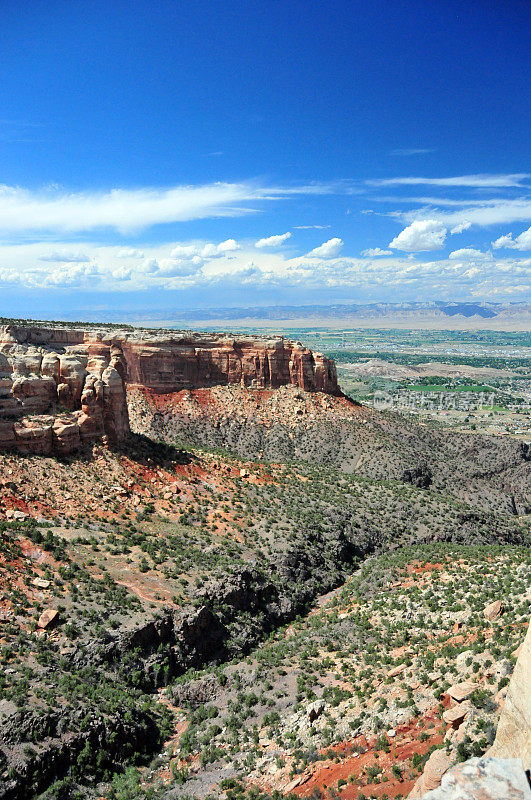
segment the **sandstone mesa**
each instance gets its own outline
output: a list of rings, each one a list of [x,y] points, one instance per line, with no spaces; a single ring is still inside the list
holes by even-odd
[[[231,384],[257,389],[271,389],[290,384],[303,390],[339,394],[335,365],[330,359],[282,337],[268,339],[256,336],[232,337],[222,334],[112,330],[84,328],[22,326],[10,324],[0,327],[0,450],[16,449],[21,452],[43,455],[65,455],[94,440],[104,439],[113,445],[122,441],[129,432],[127,388],[144,388],[160,393]]]

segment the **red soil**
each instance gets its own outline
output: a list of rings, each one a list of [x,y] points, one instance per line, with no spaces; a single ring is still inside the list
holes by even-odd
[[[391,799],[400,795],[407,796],[415,782],[417,775],[410,765],[410,760],[416,752],[423,756],[432,746],[441,744],[444,736],[435,732],[441,728],[441,723],[437,713],[437,708],[433,708],[424,715],[396,728],[396,737],[389,740],[390,752],[378,751],[377,758],[375,749],[376,737],[367,740],[363,735],[350,742],[345,742],[333,748],[340,761],[317,762],[316,767],[306,780],[291,791],[300,797],[309,797],[315,788],[322,790],[328,787],[336,787],[339,779],[349,780],[349,776],[354,776],[353,781],[342,787],[341,794],[342,800],[356,800],[361,791],[364,795],[380,797],[385,794]],[[376,764],[381,768],[380,779],[387,776],[388,780],[378,783],[367,783],[367,776],[362,777],[367,767]],[[392,774],[392,766],[397,764],[403,768],[403,775],[400,780]],[[426,741],[422,742],[418,739],[422,731],[427,731],[430,735]],[[354,750],[354,745],[365,751],[356,756]]]

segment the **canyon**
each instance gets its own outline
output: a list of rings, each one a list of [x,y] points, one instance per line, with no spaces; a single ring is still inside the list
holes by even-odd
[[[528,621],[530,448],[522,442],[478,435],[453,434],[354,402],[339,389],[333,361],[287,339],[30,323],[0,327],[0,658],[0,799],[65,798],[255,799],[321,797],[325,791],[347,799],[422,796],[454,761],[488,753],[500,718],[495,757],[523,757],[523,746],[507,751],[526,706],[522,702],[522,665],[508,685]]]
[[[0,328],[0,450],[16,449],[21,452],[42,455],[66,455],[93,441],[102,439],[113,445],[123,441],[130,431],[127,404],[128,388],[146,389],[156,393],[170,393],[188,389],[233,384],[256,389],[273,389],[289,384],[305,391],[340,395],[334,363],[329,359],[283,337],[268,339],[255,336],[235,338],[220,334],[200,334],[185,332],[126,331],[118,329],[5,325]]]

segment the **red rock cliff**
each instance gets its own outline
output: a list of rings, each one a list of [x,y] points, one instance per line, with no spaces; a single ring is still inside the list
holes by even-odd
[[[268,339],[254,336],[235,338],[228,335],[115,330],[7,325],[0,328],[0,449],[14,448],[26,452],[45,454],[71,452],[88,441],[105,437],[111,442],[120,442],[129,432],[126,392],[126,383],[164,393],[223,384],[237,384],[251,388],[272,388],[292,384],[303,390],[339,394],[334,361],[284,338]]]

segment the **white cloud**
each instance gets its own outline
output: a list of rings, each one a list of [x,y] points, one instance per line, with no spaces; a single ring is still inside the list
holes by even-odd
[[[409,156],[434,152],[434,150],[430,148],[398,148],[390,152],[390,155],[396,155]]]
[[[271,201],[302,195],[320,195],[347,191],[344,184],[316,184],[288,187],[263,187],[250,182],[234,183],[219,183],[205,185],[179,186],[166,188],[116,189],[98,192],[71,192],[55,187],[37,191],[0,184],[0,231],[13,235],[33,231],[50,231],[58,233],[70,233],[105,228],[128,232],[141,230],[154,225],[218,217],[236,217],[255,211],[248,204],[258,202]]]
[[[307,255],[322,258],[332,258],[337,256],[343,246],[343,242],[339,237],[334,237],[312,250]]]
[[[75,288],[93,287],[95,284],[99,283],[102,272],[96,264],[79,264],[75,265],[67,265],[56,269],[42,276],[43,284],[47,286]]]
[[[170,255],[172,258],[185,259],[192,259],[199,256],[199,251],[196,245],[176,245],[171,251]]]
[[[531,227],[523,232],[514,239],[512,233],[499,237],[493,244],[494,249],[507,248],[524,251],[525,250],[531,250]]]
[[[320,230],[327,229],[331,227],[331,225],[299,225],[297,226],[293,226],[294,229],[305,230],[316,229]]]
[[[0,268],[0,285],[9,285],[20,284],[24,282],[24,277],[23,273],[18,270],[5,268]]]
[[[119,258],[143,258],[145,253],[141,250],[134,248],[122,248],[118,251],[117,256]]]
[[[482,269],[476,266],[469,269],[468,269],[463,273],[463,277],[469,279],[476,278],[477,276],[482,274]]]
[[[392,255],[392,250],[384,250],[380,248],[376,247],[377,248],[371,248],[361,251],[361,255],[367,257],[375,257],[388,255]]]
[[[54,251],[50,253],[39,257],[39,261],[54,263],[87,263],[91,261],[90,257],[82,253],[71,252],[67,251]]]
[[[151,258],[146,260],[141,268],[141,272],[154,277],[179,277],[195,275],[199,272],[204,261],[195,255],[193,258],[183,259],[171,257]]]
[[[177,277],[190,276],[195,274],[200,270],[202,263],[201,259],[182,260],[174,258],[162,258],[158,264],[158,274],[166,276]]]
[[[218,244],[210,243],[197,243],[184,245],[180,244],[175,246],[171,251],[170,257],[185,260],[193,260],[196,264],[210,258],[217,258],[240,249],[240,245],[233,239],[228,239]]]
[[[446,229],[438,220],[429,219],[427,220],[417,220],[413,222],[407,227],[390,242],[389,247],[407,252],[439,250],[443,247],[447,232]]]
[[[427,205],[451,206],[458,207],[458,210],[450,211],[441,211],[435,207],[407,212],[401,211],[391,213],[391,215],[407,222],[422,219],[435,219],[452,229],[469,222],[468,228],[473,225],[482,227],[500,224],[508,224],[516,222],[525,222],[531,220],[531,199],[521,198],[513,200],[500,198],[485,200],[455,200],[428,198],[408,198],[408,202],[423,202]]]
[[[482,260],[480,261],[489,260],[492,258],[491,254],[482,252],[482,251],[472,248],[463,248],[454,251],[449,254],[449,259],[456,260],[464,260],[462,259],[473,261]]]
[[[159,264],[156,258],[152,257],[145,260],[141,267],[141,271],[147,273],[155,273],[159,271]]]
[[[118,281],[127,281],[131,280],[133,274],[132,270],[125,267],[120,267],[112,272],[113,277]]]
[[[513,250],[501,258],[496,250],[493,257],[470,248],[454,251],[451,258],[427,257],[398,252],[385,258],[317,257],[311,254],[290,258],[281,250],[256,249],[253,244],[242,244],[237,251],[217,254],[218,243],[197,240],[156,244],[142,244],[143,257],[131,258],[125,264],[119,254],[123,246],[83,242],[82,250],[91,258],[91,263],[55,265],[38,259],[47,250],[44,242],[0,243],[0,285],[4,291],[26,289],[39,292],[45,288],[50,292],[64,289],[89,291],[93,289],[113,293],[155,289],[181,290],[217,287],[222,305],[225,289],[244,285],[249,288],[250,302],[260,303],[252,291],[266,288],[271,291],[302,288],[317,291],[333,288],[340,292],[344,289],[354,290],[361,296],[368,292],[373,301],[381,299],[383,293],[401,299],[413,296],[423,299],[431,299],[435,292],[442,298],[486,297],[495,285],[498,298],[523,297],[523,287],[530,274],[531,258],[520,257]],[[68,251],[68,242],[56,242],[57,251]],[[201,257],[208,245],[214,252],[213,256]],[[187,257],[179,258],[169,255],[175,249]]]
[[[471,228],[471,223],[468,221],[462,221],[464,222],[458,224],[455,226],[450,230],[450,234],[453,235],[461,233]]]
[[[467,175],[443,178],[411,177],[399,177],[388,179],[367,180],[366,184],[378,186],[405,185],[429,185],[447,187],[503,188],[508,187],[521,187],[523,181],[531,176],[526,173],[519,173],[515,174],[485,174]]]
[[[266,238],[261,238],[255,243],[255,247],[260,248],[277,247],[281,245],[293,235],[289,232],[287,232],[279,235],[273,235]]]
[[[221,254],[222,253],[232,252],[240,249],[240,245],[233,239],[227,239],[217,245],[217,252]]]

